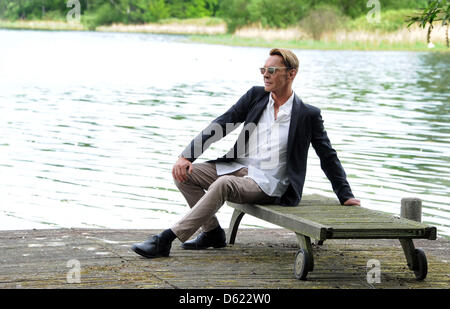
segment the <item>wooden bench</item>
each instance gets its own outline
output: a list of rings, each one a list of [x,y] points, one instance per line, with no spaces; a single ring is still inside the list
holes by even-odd
[[[301,203],[295,207],[289,207],[274,205],[261,205],[239,204],[228,202],[226,203],[234,209],[228,232],[228,242],[234,245],[239,223],[245,213],[292,231],[296,233],[300,249],[295,256],[294,273],[297,279],[302,280],[306,279],[308,272],[313,271],[314,263],[311,241],[313,239],[320,245],[328,239],[399,239],[405,254],[409,269],[414,271],[417,280],[424,280],[427,274],[427,262],[424,250],[414,248],[413,239],[426,239],[435,240],[437,236],[437,228],[379,211],[356,206],[343,206],[335,199],[326,198],[319,195],[303,196]]]

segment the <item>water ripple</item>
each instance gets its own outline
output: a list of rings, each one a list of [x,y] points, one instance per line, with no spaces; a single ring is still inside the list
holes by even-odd
[[[1,61],[0,88],[0,187],[2,191],[2,206],[0,210],[0,229],[74,227],[145,228],[164,228],[176,222],[186,210],[186,203],[171,180],[171,168],[177,157],[191,139],[212,120],[224,112],[251,86],[261,84],[257,69],[267,57],[267,49],[200,45],[183,43],[172,37],[148,35],[7,31],[1,30],[0,39],[5,43],[0,50],[0,59],[10,59],[8,63]],[[327,131],[348,175],[353,191],[367,207],[399,214],[401,197],[414,196],[423,199],[423,221],[438,226],[439,234],[450,236],[450,149],[450,125],[449,56],[429,53],[316,51],[297,50],[302,67],[294,85],[295,91],[305,102],[321,108]],[[305,192],[334,195],[315,154],[311,148]],[[201,161],[221,156],[232,146],[239,129],[205,151]],[[232,211],[225,206],[219,213],[219,219],[226,227]],[[71,73],[62,71],[60,51],[71,61]],[[249,226],[267,226],[265,222],[245,217],[243,224]],[[78,58],[84,48],[91,50],[89,57]],[[54,41],[54,51],[44,48],[46,41]],[[22,51],[23,45],[37,53],[30,55]],[[73,50],[62,45],[74,41],[79,45],[69,43]]]

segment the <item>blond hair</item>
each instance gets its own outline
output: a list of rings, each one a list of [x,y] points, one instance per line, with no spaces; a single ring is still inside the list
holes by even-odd
[[[292,51],[285,49],[278,48],[274,48],[269,52],[270,56],[277,55],[281,56],[283,58],[285,66],[289,68],[296,69],[294,70],[298,71],[299,64],[299,61],[297,57]]]

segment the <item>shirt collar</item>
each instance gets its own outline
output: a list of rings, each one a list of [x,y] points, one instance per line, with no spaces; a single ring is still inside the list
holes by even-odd
[[[280,107],[279,111],[283,110],[287,112],[285,113],[290,113],[292,107],[295,94],[294,90],[292,93],[292,94],[286,102],[282,105]],[[273,108],[274,106],[274,101],[272,97],[272,93],[271,91],[269,98],[268,108]]]

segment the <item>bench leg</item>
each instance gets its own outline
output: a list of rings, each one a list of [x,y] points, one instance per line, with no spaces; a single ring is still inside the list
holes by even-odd
[[[297,233],[296,234],[297,238],[300,248],[304,250],[309,254],[310,260],[309,267],[308,271],[313,271],[314,265],[313,252],[312,248],[311,241],[310,237]]]
[[[240,222],[245,213],[240,211],[240,210],[235,209],[232,215],[231,222],[230,220],[230,225],[228,231],[228,243],[230,244],[234,244]]]
[[[407,262],[407,264],[410,270],[413,270],[417,268],[417,262],[415,258],[415,253],[414,255],[415,248],[412,239],[399,239],[400,242],[402,246]]]
[[[428,265],[426,256],[423,250],[415,248],[412,239],[402,238],[404,239],[399,239],[406,257],[407,263],[410,270],[414,271],[417,280],[421,281],[425,279],[427,275]]]
[[[323,240],[319,240],[315,239],[314,242],[315,245],[318,246],[322,246],[324,241]]]

